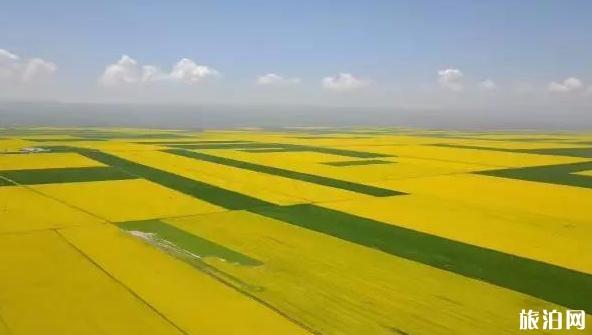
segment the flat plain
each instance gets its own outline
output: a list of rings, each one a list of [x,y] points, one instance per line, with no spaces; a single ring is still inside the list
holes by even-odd
[[[450,131],[395,128],[308,128],[197,130],[159,130],[104,128],[0,128],[0,334],[197,334],[201,335],[380,334],[518,334],[520,310],[585,310],[587,330],[560,330],[552,333],[590,333],[592,321],[592,132]]]

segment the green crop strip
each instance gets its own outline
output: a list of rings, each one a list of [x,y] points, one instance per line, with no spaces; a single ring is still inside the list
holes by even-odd
[[[321,163],[321,164],[333,166],[338,167],[357,166],[362,165],[366,165],[387,164],[391,164],[396,163],[392,161],[378,160],[358,160],[356,161],[345,161],[329,162]]]
[[[175,139],[180,138],[189,138],[185,135],[181,135],[172,133],[135,133],[113,132],[90,132],[88,133],[77,134],[79,135],[77,136],[92,139],[154,139],[166,139],[171,138]]]
[[[137,231],[148,234],[152,234],[157,240],[174,244],[175,247],[187,252],[192,256],[198,256],[199,258],[212,257],[216,257],[225,260],[229,262],[247,266],[254,266],[261,265],[262,262],[213,242],[190,233],[158,220],[149,220],[145,221],[138,221],[119,223],[118,226],[128,231]]]
[[[164,150],[164,152],[218,164],[274,175],[301,181],[313,183],[321,185],[379,197],[399,195],[406,194],[397,191],[351,182],[325,177],[283,169],[257,164],[201,153],[179,149]]]
[[[228,143],[206,144],[174,145],[170,146],[173,147],[188,149],[282,149],[286,151],[297,151],[312,152],[328,154],[347,157],[362,158],[371,158],[390,157],[392,156],[383,154],[357,151],[333,148],[303,145],[280,143],[259,143],[253,142],[251,143]]]
[[[93,138],[68,138],[48,139],[38,139],[40,138],[35,139],[23,138],[24,140],[38,142],[71,142],[92,141],[104,141],[107,139]]]
[[[592,148],[548,148],[546,149],[532,149],[524,150],[524,152],[536,154],[551,155],[562,156],[577,157],[588,158],[592,158]]]
[[[0,187],[5,186],[14,186],[15,184],[10,181],[6,179],[2,178],[1,174],[0,177]]]
[[[209,143],[187,144],[174,144],[169,147],[173,147],[189,149],[246,149],[269,148],[278,148],[282,146],[263,143],[258,143],[246,142],[244,143],[240,142],[238,143]]]
[[[189,139],[185,141],[150,141],[136,142],[134,143],[141,144],[160,144],[165,145],[170,144],[174,145],[183,144],[223,144],[244,143],[248,143],[251,141],[235,140],[191,140]]]
[[[498,148],[490,147],[485,147],[477,146],[465,145],[447,144],[444,143],[440,144],[430,144],[431,146],[446,147],[450,148],[469,149],[477,150],[496,151],[504,152],[523,153],[528,153],[517,149]]]
[[[592,313],[592,275],[586,274],[545,263],[468,244],[432,235],[313,205],[304,204],[283,207],[277,206],[253,209],[249,211],[294,225],[382,251],[400,257],[503,287],[572,308],[582,309]]]
[[[318,147],[299,145],[292,145],[289,147],[295,148],[299,148],[304,149],[303,151],[315,152],[320,153],[335,155],[348,157],[361,158],[378,158],[391,157],[394,155],[389,155],[377,153],[365,152],[349,150],[333,148],[322,147]]]
[[[368,139],[373,137],[365,136],[295,136],[289,138],[300,139]]]
[[[4,177],[18,184],[25,185],[64,183],[97,181],[120,180],[137,178],[112,167],[82,167],[80,168],[60,168],[40,169],[18,170],[10,170],[0,171],[0,176]]]
[[[485,147],[464,145],[444,144],[433,144],[433,146],[467,149],[482,150],[494,151],[507,152],[517,153],[538,154],[545,155],[564,156],[573,157],[592,158],[592,148],[551,148],[529,149],[513,149],[501,148]]]
[[[259,149],[238,149],[238,151],[253,153],[269,153],[288,152],[302,152],[304,151],[299,149],[281,148],[263,148]]]
[[[592,177],[583,175],[578,175],[573,173],[592,169],[592,162],[576,163],[515,168],[472,172],[475,174],[506,178],[554,184],[587,188],[592,188]],[[437,144],[436,146],[468,149],[497,151],[519,153],[580,157],[592,157],[592,148],[559,148],[537,149],[511,149],[445,144]]]
[[[588,188],[592,188],[592,177],[588,176],[575,174],[575,173],[592,169],[592,162],[577,163],[554,165],[527,167],[472,172],[478,174],[497,177],[547,183],[562,185]]]

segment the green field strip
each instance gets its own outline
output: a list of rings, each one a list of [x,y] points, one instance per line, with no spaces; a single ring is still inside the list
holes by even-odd
[[[252,163],[201,153],[179,149],[170,149],[162,151],[169,153],[190,158],[233,167],[297,180],[350,191],[368,195],[380,197],[402,195],[406,193],[383,188],[346,181],[315,175]]]
[[[262,265],[262,262],[216,243],[200,237],[158,220],[148,220],[144,221],[138,221],[126,222],[117,224],[119,227],[131,232],[140,232],[154,239],[156,242],[161,241],[168,244],[171,243],[177,248],[199,258],[214,257],[222,259],[228,262],[246,266],[255,266]]]
[[[162,139],[175,138],[173,139],[182,138],[188,138],[188,136],[184,135],[165,133],[160,134],[160,133],[139,134],[131,133],[90,133],[88,134],[82,134],[77,136],[92,139],[103,139],[107,140],[112,139]]]
[[[486,147],[465,145],[445,144],[431,144],[435,146],[457,148],[465,149],[484,150],[492,151],[509,152],[517,153],[538,154],[545,155],[562,156],[575,157],[588,158],[592,158],[592,148],[551,148],[529,149],[514,149],[500,148]]]
[[[564,138],[543,138],[533,137],[529,138],[525,137],[511,138],[493,138],[470,136],[459,136],[442,134],[438,135],[422,134],[415,134],[415,136],[442,138],[457,139],[473,140],[482,141],[488,141],[511,142],[547,142],[560,141],[567,140]],[[448,146],[454,144],[434,144],[440,146]]]
[[[303,152],[304,150],[285,148],[264,148],[260,149],[239,149],[238,151],[244,152],[255,153],[269,153],[290,152]]]
[[[134,162],[109,154],[95,150],[84,149],[68,147],[58,147],[58,150],[77,152],[87,157],[135,176],[146,179],[161,185],[202,200],[227,209],[246,209],[254,207],[267,206],[272,205],[271,203],[239,193],[221,188],[205,183]]]
[[[518,149],[499,148],[491,147],[486,147],[467,145],[448,144],[444,143],[439,143],[441,144],[430,144],[430,146],[434,146],[451,148],[468,149],[478,150],[495,151],[505,152],[522,153],[527,153],[522,150]]]
[[[222,144],[245,143],[249,143],[252,141],[234,140],[187,140],[185,141],[149,141],[135,142],[133,143],[142,144],[159,144],[164,145],[171,144],[175,145],[182,144]]]
[[[293,136],[295,137],[290,137],[288,138],[301,139],[368,139],[373,137],[365,136]]]
[[[188,149],[235,149],[233,150],[242,149],[282,149],[285,151],[292,151],[296,152],[300,151],[321,153],[347,157],[360,158],[377,158],[392,157],[392,155],[341,149],[294,144],[278,143],[269,143],[252,142],[248,143],[226,143],[204,144],[174,145],[170,146],[172,147]]]
[[[573,157],[592,158],[592,147],[588,148],[556,148],[538,149],[534,149],[522,150],[529,153],[548,155],[565,156]]]
[[[92,141],[104,141],[107,139],[95,138],[69,138],[49,139],[44,139],[36,138],[38,139],[25,138],[21,138],[24,140],[36,142],[71,142]]]
[[[247,149],[280,148],[284,148],[280,145],[274,144],[260,143],[247,142],[243,143],[213,143],[191,144],[179,144],[171,145],[171,147],[181,148],[188,149]]]
[[[14,186],[15,184],[9,180],[8,180],[4,178],[0,175],[0,187],[5,186]]]
[[[542,262],[468,244],[349,214],[308,204],[281,207],[275,206],[250,209],[249,211],[307,229],[328,235],[447,271],[479,280],[571,308],[584,310],[588,313],[592,313],[592,275],[579,272]]]
[[[300,145],[290,145],[289,148],[300,149],[305,149],[302,151],[306,151],[333,155],[349,157],[360,158],[377,158],[392,157],[395,155],[390,155],[377,153],[357,151],[351,150],[332,148],[324,147],[320,147]]]
[[[592,176],[574,174],[580,172],[592,169],[592,162],[575,163],[517,168],[492,170],[472,172],[475,174],[497,177],[555,184],[569,186],[588,188],[592,188]]]
[[[396,163],[392,161],[378,160],[357,160],[355,161],[348,161],[326,162],[320,164],[338,167],[356,166],[365,165],[370,165],[387,164],[391,164]]]
[[[0,176],[8,179],[22,185],[48,184],[80,182],[101,181],[133,179],[136,177],[111,167],[80,167],[78,168],[60,168],[38,169],[16,170],[8,170],[0,171]]]

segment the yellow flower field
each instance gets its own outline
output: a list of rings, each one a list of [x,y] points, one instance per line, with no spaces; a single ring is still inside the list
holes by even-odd
[[[592,328],[592,169],[592,133],[495,132],[466,132],[395,128],[172,130],[113,128],[0,128],[0,335],[74,334],[299,335],[520,334],[520,313],[529,310],[539,312],[541,327],[545,310],[567,313],[581,313],[586,329],[566,328],[544,334],[588,334]]]

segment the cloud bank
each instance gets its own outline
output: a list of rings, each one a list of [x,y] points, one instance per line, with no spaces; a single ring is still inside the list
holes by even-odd
[[[583,88],[583,83],[577,78],[573,77],[569,77],[561,82],[552,81],[554,82],[549,83],[548,88],[549,92],[565,93],[569,92],[578,91]]]
[[[134,59],[127,55],[123,55],[117,62],[107,66],[99,78],[99,83],[104,86],[118,86],[132,84],[142,84],[163,81],[177,82],[191,85],[210,77],[218,76],[219,72],[211,67],[196,64],[193,60],[187,58],[183,58],[174,64],[170,72],[165,72],[153,65],[141,65]]]
[[[301,82],[302,81],[298,78],[286,78],[277,74],[273,73],[268,73],[258,77],[256,81],[258,85],[267,86],[274,86],[292,84],[297,84]]]
[[[40,58],[21,59],[18,55],[12,53],[4,49],[0,49],[0,81],[7,83],[29,83],[39,81],[47,78],[54,74],[57,70],[56,64]]]
[[[448,68],[446,69],[440,70],[437,72],[438,76],[438,82],[440,86],[444,88],[449,90],[458,92],[463,90],[462,77],[463,79],[464,75],[459,69],[453,68]]]
[[[334,91],[342,92],[347,91],[351,91],[366,87],[370,84],[367,80],[363,80],[356,77],[349,73],[340,73],[334,76],[329,76],[322,79],[322,86],[326,89]]]
[[[485,79],[487,80],[484,80],[479,83],[479,87],[484,90],[489,91],[497,89],[498,87],[496,83],[490,79]]]

